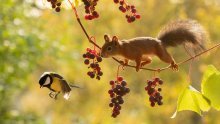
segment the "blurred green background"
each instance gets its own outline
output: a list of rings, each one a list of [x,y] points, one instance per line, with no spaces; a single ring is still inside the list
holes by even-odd
[[[192,112],[185,111],[178,114],[175,119],[170,119],[176,108],[177,99],[182,90],[191,83],[196,89],[200,90],[200,82],[202,74],[208,64],[212,64],[220,70],[220,64],[219,60],[220,50],[218,49],[204,55],[195,61],[192,68],[191,81],[187,77],[189,64],[182,65],[179,72],[174,72],[167,70],[158,75],[165,81],[162,94],[164,98],[164,105],[159,107],[150,107],[147,94],[144,90],[146,80],[152,78],[153,72],[143,71],[136,73],[134,69],[127,68],[119,73],[127,80],[131,92],[124,97],[125,102],[122,107],[121,114],[115,119],[111,117],[111,110],[108,106],[110,98],[107,92],[110,87],[109,81],[116,78],[117,63],[111,59],[104,59],[101,65],[104,74],[100,82],[94,79],[90,79],[86,74],[88,70],[83,63],[82,53],[85,53],[87,47],[91,47],[76,20],[71,10],[62,10],[59,14],[50,9],[45,8],[45,1],[37,0],[2,0],[0,6],[1,9],[0,14],[0,124],[90,124],[160,124],[220,124],[220,113],[212,109],[201,117]],[[161,27],[173,19],[184,19],[189,18],[198,20],[204,26],[208,33],[211,40],[207,44],[208,48],[219,42],[220,36],[220,4],[219,0],[137,0],[128,2],[134,4],[141,15],[141,19],[131,24],[127,23],[123,14],[118,10],[118,6],[111,1],[105,0],[98,3],[97,9],[100,14],[100,18],[93,21],[85,21],[83,18],[84,10],[83,6],[78,7],[79,14],[89,34],[96,36],[97,42],[100,46],[104,43],[103,38],[104,34],[116,35],[121,39],[126,39],[138,36],[149,36],[156,37]],[[67,80],[84,88],[81,89],[73,89],[70,100],[66,102],[60,95],[58,100],[53,100],[48,96],[49,90],[45,88],[40,90],[38,82],[40,75],[45,71],[53,71],[62,75]],[[177,62],[188,58],[182,47],[168,49],[173,55]],[[155,58],[153,63],[147,67],[163,67],[167,65]]]

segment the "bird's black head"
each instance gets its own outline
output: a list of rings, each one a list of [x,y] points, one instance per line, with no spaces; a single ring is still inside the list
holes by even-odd
[[[48,74],[43,74],[40,79],[39,81],[40,87],[41,89],[41,87],[45,87],[49,86],[52,82],[52,77]]]

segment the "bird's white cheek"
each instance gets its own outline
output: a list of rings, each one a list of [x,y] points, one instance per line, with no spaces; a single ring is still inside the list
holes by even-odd
[[[50,78],[48,77],[43,85],[47,85],[50,84]]]

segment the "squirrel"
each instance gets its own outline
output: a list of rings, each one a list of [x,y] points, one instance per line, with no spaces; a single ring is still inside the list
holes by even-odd
[[[104,38],[105,42],[101,49],[101,55],[104,59],[105,58],[111,57],[119,55],[124,57],[125,59],[121,62],[125,65],[128,65],[128,60],[132,60],[136,62],[136,71],[138,72],[140,68],[147,64],[151,63],[152,60],[151,57],[153,55],[157,56],[161,60],[166,63],[169,63],[171,68],[174,70],[178,70],[178,66],[175,61],[173,57],[167,52],[166,48],[170,46],[175,47],[182,44],[188,46],[194,50],[196,51],[201,50],[205,50],[204,42],[206,41],[206,33],[204,29],[197,21],[193,20],[177,20],[172,22],[171,22],[164,27],[159,33],[157,37],[158,38],[146,37],[137,37],[132,39],[126,40],[120,40],[115,36],[113,36],[111,40],[109,35],[104,35]]]

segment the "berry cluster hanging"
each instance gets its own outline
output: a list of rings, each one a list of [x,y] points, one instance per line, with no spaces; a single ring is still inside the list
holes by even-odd
[[[46,1],[51,3],[51,7],[54,9],[55,9],[56,12],[60,12],[61,10],[62,1],[60,0],[48,0]]]
[[[163,98],[160,93],[162,90],[160,87],[158,89],[157,87],[163,84],[163,82],[160,78],[156,77],[158,78],[154,78],[153,80],[147,80],[147,87],[146,85],[145,89],[147,92],[149,96],[149,100],[151,104],[149,104],[153,107],[154,107],[156,102],[158,105],[162,105],[163,104],[162,100]]]
[[[91,71],[89,71],[88,70],[87,75],[90,76],[90,78],[97,78],[95,79],[100,80],[100,78],[103,74],[99,65],[100,62],[102,62],[102,59],[95,49],[94,47],[94,50],[93,50],[89,48],[86,49],[87,52],[84,54],[83,55],[84,60],[85,58],[84,63],[85,64],[90,66],[87,67],[91,69]]]
[[[124,103],[123,96],[129,93],[130,91],[130,90],[127,86],[126,88],[127,84],[127,83],[125,80],[124,81],[122,76],[118,76],[117,79],[118,80],[113,81],[112,79],[110,82],[111,88],[108,92],[111,98],[111,102],[110,102],[109,106],[112,107],[112,117],[114,117],[114,118],[118,116],[120,114],[121,106]]]

